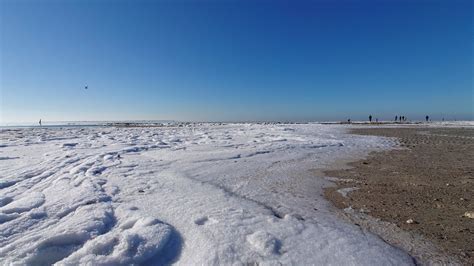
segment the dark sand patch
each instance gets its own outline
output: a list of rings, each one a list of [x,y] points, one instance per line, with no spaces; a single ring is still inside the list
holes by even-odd
[[[353,129],[351,134],[374,135],[399,138],[402,149],[371,153],[367,159],[348,164],[352,168],[326,171],[326,175],[347,180],[336,182],[338,187],[326,189],[325,194],[338,208],[351,207],[357,210],[363,210],[371,216],[394,224],[405,231],[418,234],[436,244],[441,250],[467,264],[474,265],[474,220],[462,216],[467,211],[474,211],[474,128],[433,128],[417,127],[415,128],[369,128]],[[348,193],[347,197],[343,197],[337,190],[356,186],[358,189]],[[411,218],[414,223],[406,223]]]

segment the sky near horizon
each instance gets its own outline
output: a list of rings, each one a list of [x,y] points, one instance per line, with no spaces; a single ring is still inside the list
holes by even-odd
[[[413,119],[422,119],[427,113],[434,119],[473,119],[474,105],[472,54],[473,40],[473,6],[471,1],[398,0],[388,1],[325,1],[110,1],[106,0],[32,1],[0,0],[0,122],[60,121],[89,120],[152,120],[156,119],[214,121],[295,120],[327,120],[364,119],[370,114],[381,119],[392,119],[396,115],[405,115]]]

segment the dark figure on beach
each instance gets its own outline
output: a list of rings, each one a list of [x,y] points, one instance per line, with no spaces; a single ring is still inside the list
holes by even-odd
[[[399,116],[399,120],[401,123],[402,120],[402,116]]]
[[[369,122],[372,122],[372,115],[369,115]]]
[[[397,122],[398,118],[398,116],[395,116],[395,122]]]
[[[348,123],[351,123],[351,119],[348,119]]]
[[[42,122],[40,118],[39,123],[39,125],[42,126]]]
[[[429,118],[428,114],[425,118],[426,120],[427,123],[429,119]]]

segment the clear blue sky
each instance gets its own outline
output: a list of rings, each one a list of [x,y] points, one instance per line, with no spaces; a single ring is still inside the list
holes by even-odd
[[[47,121],[155,119],[199,120],[323,120],[364,119],[371,113],[374,117],[391,118],[401,113],[417,120],[428,114],[435,118],[473,119],[473,6],[471,1],[388,0],[384,1],[231,1],[110,1],[106,0],[32,1],[0,0],[1,27],[1,122],[36,121],[40,118]]]

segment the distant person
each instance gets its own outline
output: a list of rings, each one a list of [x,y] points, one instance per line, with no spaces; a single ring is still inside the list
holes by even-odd
[[[402,120],[402,116],[399,116],[399,120],[401,123]]]
[[[349,122],[347,123],[351,123],[351,119],[346,120]]]
[[[39,126],[42,126],[42,120],[40,118],[39,122]]]
[[[395,122],[397,122],[398,118],[398,116],[395,116]]]
[[[369,115],[369,122],[372,122],[372,115]]]
[[[429,116],[427,114],[425,118],[426,120],[427,123],[429,120]]]

